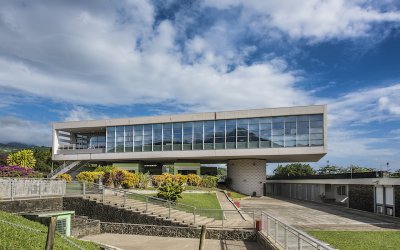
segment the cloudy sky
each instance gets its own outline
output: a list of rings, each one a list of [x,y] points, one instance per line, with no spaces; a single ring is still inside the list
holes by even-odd
[[[51,123],[57,121],[152,115],[176,113],[318,104],[328,104],[329,121],[328,142],[329,154],[314,166],[325,165],[328,160],[331,164],[342,165],[356,164],[381,169],[388,161],[392,169],[400,168],[400,5],[398,1],[347,0],[265,1],[254,0],[182,1],[177,0],[141,1],[104,0],[94,1],[37,1],[1,0],[0,5],[0,142],[21,142],[50,146],[51,134]]]

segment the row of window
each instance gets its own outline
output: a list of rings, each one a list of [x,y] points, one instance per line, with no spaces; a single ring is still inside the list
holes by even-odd
[[[256,148],[297,147],[319,146],[323,145],[323,115],[303,115],[301,116],[295,116],[264,118],[222,120],[153,124],[107,127],[107,152],[131,152],[154,151],[191,150],[233,149]]]

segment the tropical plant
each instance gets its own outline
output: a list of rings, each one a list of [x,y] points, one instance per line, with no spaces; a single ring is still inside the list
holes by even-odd
[[[103,185],[107,186],[111,186],[113,183],[113,179],[112,172],[105,172],[102,177],[102,181]]]
[[[58,167],[58,163],[53,163],[52,158],[52,153],[51,148],[45,147],[36,147],[33,149],[33,153],[35,160],[36,158],[36,163],[34,169],[37,171],[48,173],[50,172],[52,165],[56,168]]]
[[[199,186],[201,182],[201,177],[199,175],[195,174],[188,174],[187,177],[188,178],[187,183],[191,186]]]
[[[117,167],[110,165],[106,165],[108,166],[99,166],[93,171],[98,172],[110,172],[118,168],[115,168]]]
[[[129,172],[125,170],[115,169],[111,172],[112,174],[112,180],[114,184],[114,187],[119,187],[122,183],[124,180],[127,173],[129,173]]]
[[[177,174],[173,176],[173,180],[180,184],[181,185],[186,185],[188,180],[188,176],[187,175]]]
[[[165,184],[158,189],[157,197],[160,198],[171,201],[176,202],[178,198],[182,198],[181,194],[184,190],[184,188],[182,185],[175,181],[173,181],[173,182]]]
[[[333,174],[344,173],[345,171],[346,170],[341,167],[335,166],[331,165],[333,166],[326,166],[322,167],[319,169],[318,170],[318,174]]]
[[[71,175],[67,174],[68,173],[64,173],[57,176],[58,179],[62,179],[66,181],[67,182],[71,182],[72,180],[72,179]]]
[[[145,189],[146,187],[147,189],[150,180],[150,176],[149,173],[137,173],[138,181],[138,183],[136,187]]]
[[[122,184],[123,188],[131,188],[137,186],[138,186],[139,182],[139,178],[137,174],[126,171],[126,174],[124,171],[124,181],[123,179]]]
[[[36,163],[36,159],[34,158],[33,151],[28,149],[24,150],[9,154],[7,160],[7,164],[11,166],[18,166],[30,168],[34,168]]]
[[[41,173],[37,172],[30,168],[23,167],[17,166],[0,166],[0,177],[10,177],[17,178],[15,177],[28,178],[42,178],[43,176]]]
[[[80,172],[76,177],[78,181],[83,182],[83,181],[88,182],[92,182],[92,183],[101,179],[104,174],[104,172],[90,172],[84,171],[86,172]]]
[[[219,177],[213,176],[203,176],[202,180],[201,181],[201,186],[209,188],[215,188],[217,186],[218,178]]]

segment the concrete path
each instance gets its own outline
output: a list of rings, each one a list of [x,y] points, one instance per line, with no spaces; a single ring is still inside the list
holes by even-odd
[[[395,217],[383,216],[368,212],[361,211],[338,206],[316,203],[293,200],[268,197],[246,199],[241,201],[241,209],[250,211],[257,210],[258,212],[256,218],[260,218],[261,211],[265,211],[275,217],[293,226],[303,230],[363,230],[367,231],[374,230],[400,230],[400,219]]]
[[[84,237],[82,239],[101,243],[127,250],[131,249],[140,250],[185,250],[190,249],[197,250],[199,246],[199,239],[181,238],[164,237],[148,236],[134,235],[112,234],[101,234],[97,235],[93,235]],[[244,241],[216,240],[206,239],[205,245],[204,249],[211,250],[257,250],[261,249],[256,242]]]
[[[239,213],[236,208],[228,199],[224,193],[225,192],[220,191],[218,192],[216,192],[217,197],[219,202],[221,206],[221,209],[226,210],[231,210],[224,213],[225,218],[228,220],[239,220],[243,221],[243,219],[241,215]]]

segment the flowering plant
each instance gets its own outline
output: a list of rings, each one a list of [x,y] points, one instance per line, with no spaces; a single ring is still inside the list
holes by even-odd
[[[27,168],[19,166],[0,166],[0,177],[13,177],[32,178],[42,178],[43,176],[41,173],[37,172],[30,168]]]

